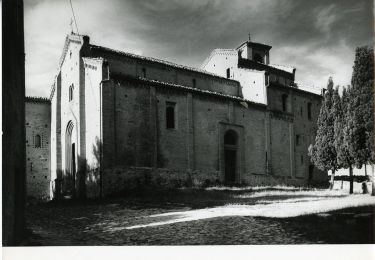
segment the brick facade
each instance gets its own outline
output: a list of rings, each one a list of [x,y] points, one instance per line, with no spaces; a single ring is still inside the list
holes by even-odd
[[[52,197],[51,190],[51,171],[50,167],[51,163],[50,157],[51,123],[51,104],[48,99],[36,98],[28,98],[27,96],[25,106],[25,112],[26,118],[25,122],[26,136],[26,176],[27,196],[38,199],[49,199]]]
[[[141,183],[169,185],[195,184],[204,185],[217,183],[257,185],[264,184],[287,184],[304,185],[326,180],[326,174],[316,171],[309,176],[309,160],[307,156],[307,147],[314,139],[321,96],[273,83],[263,90],[265,73],[259,75],[258,89],[265,99],[265,103],[243,99],[243,87],[238,81],[199,69],[190,68],[155,59],[117,51],[90,44],[88,36],[68,35],[60,62],[60,69],[52,89],[51,140],[51,174],[55,195],[85,196],[94,197],[111,194]],[[282,94],[288,95],[287,111],[283,111]],[[306,119],[306,108],[308,102],[313,110],[311,118]],[[298,146],[294,143],[296,134],[301,135]],[[294,79],[294,69],[292,73],[282,72]]]

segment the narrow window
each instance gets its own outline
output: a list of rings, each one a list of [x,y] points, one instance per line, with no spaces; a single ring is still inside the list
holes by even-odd
[[[304,115],[303,114],[303,110],[301,106],[300,108],[300,116]]]
[[[40,148],[41,146],[41,137],[39,134],[35,136],[34,139],[34,147],[36,148]]]
[[[300,135],[296,135],[296,145],[299,145],[300,143]]]
[[[31,161],[30,166],[30,170],[32,173],[33,169],[33,163]]]
[[[146,78],[146,69],[144,68],[142,68],[142,74],[143,78]]]
[[[166,128],[169,129],[175,129],[175,103],[169,102],[167,102],[166,105]]]
[[[227,78],[230,78],[230,68],[227,68],[226,72]]]
[[[72,51],[70,51],[70,55],[69,53],[70,57],[71,60],[72,55]]]
[[[193,88],[196,88],[196,79],[192,79],[192,82]]]
[[[282,96],[282,109],[283,111],[287,111],[287,101],[288,95],[284,94]]]
[[[303,165],[304,158],[302,154],[301,157],[301,165]]]
[[[69,88],[69,101],[72,101],[73,99],[73,95],[74,85],[72,84]]]
[[[267,73],[265,76],[265,85],[268,86],[269,86],[269,76]]]
[[[254,61],[260,63],[264,63],[263,60],[262,56],[260,54],[256,53],[254,56]]]
[[[311,117],[312,113],[311,114],[312,110],[312,103],[309,102],[307,105],[308,113],[308,119],[311,120],[311,119],[312,115]]]

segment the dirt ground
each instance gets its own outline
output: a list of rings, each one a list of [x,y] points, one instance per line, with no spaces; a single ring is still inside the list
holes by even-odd
[[[178,191],[143,191],[131,195],[125,194],[120,197],[101,200],[79,201],[65,201],[34,204],[27,207],[27,220],[30,231],[30,237],[27,246],[62,246],[75,245],[79,246],[112,245],[233,245],[242,244],[246,245],[261,244],[343,244],[374,243],[374,207],[370,206],[351,208],[324,213],[288,218],[275,218],[239,216],[224,216],[162,225],[131,229],[126,228],[156,222],[162,217],[149,217],[152,215],[173,212],[181,212],[196,209],[208,209],[229,204],[254,205],[265,199],[278,201],[282,197],[275,195],[264,197],[260,196],[256,197],[237,196],[245,194],[253,194],[253,191],[230,191],[180,190]],[[283,200],[293,198],[301,198],[305,196],[282,196]],[[169,217],[163,216],[164,221]]]

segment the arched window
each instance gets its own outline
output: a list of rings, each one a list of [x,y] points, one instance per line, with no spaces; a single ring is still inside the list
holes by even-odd
[[[169,129],[175,129],[175,103],[169,102],[167,102],[166,105],[166,128]]]
[[[34,141],[34,147],[37,148],[41,148],[41,137],[38,133],[36,136],[35,134]]]
[[[142,77],[145,78],[146,78],[146,69],[144,68],[142,68]]]
[[[288,96],[287,94],[283,94],[282,97],[282,109],[283,111],[287,111],[287,102]]]
[[[227,145],[237,145],[237,134],[236,132],[232,130],[229,130],[225,133],[224,138],[224,144]]]
[[[192,82],[193,88],[196,88],[196,79],[192,79]]]
[[[256,53],[254,56],[254,61],[261,63],[264,63],[262,56],[260,54]]]
[[[72,101],[73,99],[73,95],[74,85],[72,84],[69,88],[69,101]]]
[[[310,103],[307,103],[308,115],[308,119],[311,120],[312,116],[312,103],[308,102]]]

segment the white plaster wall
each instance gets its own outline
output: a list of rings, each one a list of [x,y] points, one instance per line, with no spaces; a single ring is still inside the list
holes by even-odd
[[[227,68],[231,68],[231,79],[235,79],[233,73],[234,69],[237,69],[238,55],[237,51],[233,50],[227,50],[229,51],[224,50],[222,51],[218,50],[214,50],[212,54],[210,60],[209,58],[208,62],[201,68],[207,71],[223,77],[227,76],[226,72]]]
[[[86,113],[85,117],[86,123],[86,158],[89,169],[94,169],[99,167],[99,163],[96,152],[99,147],[97,146],[100,142],[100,86],[102,79],[102,60],[88,59],[84,58],[85,70],[85,107]]]
[[[75,135],[77,136],[77,140],[71,141],[76,143],[76,155],[79,156],[81,152],[79,129],[80,125],[79,123],[80,93],[80,75],[80,50],[82,45],[74,42],[70,42],[68,48],[65,59],[61,67],[61,138],[62,160],[62,169],[64,172],[66,163],[65,162],[65,136],[68,122],[72,121],[74,125],[73,131],[75,131]],[[71,84],[74,84],[73,100],[69,102],[69,88]],[[78,160],[76,160],[76,169],[78,169]],[[70,50],[73,53],[70,57]]]
[[[258,103],[267,104],[267,97],[265,83],[265,71],[258,71],[246,69],[239,68],[234,70],[234,79],[240,82],[242,89],[243,97],[248,100]]]
[[[202,68],[207,71],[218,75],[224,77],[228,76],[226,74],[227,68],[230,68],[230,78],[239,81],[242,88],[242,93],[244,98],[257,103],[267,104],[267,97],[265,83],[265,71],[258,71],[240,68],[238,68],[238,55],[237,51],[233,50],[214,50],[207,62]],[[247,54],[242,53],[242,57],[243,56]]]
[[[54,198],[53,197],[53,188],[54,190],[53,183],[57,176],[56,172],[57,168],[57,156],[56,137],[57,139],[56,133],[57,121],[56,117],[57,103],[57,97],[56,92],[55,94],[51,100],[51,136],[50,145],[51,149],[50,152],[50,156],[51,166],[50,164],[51,169],[50,174],[51,183],[50,188],[50,199]]]

